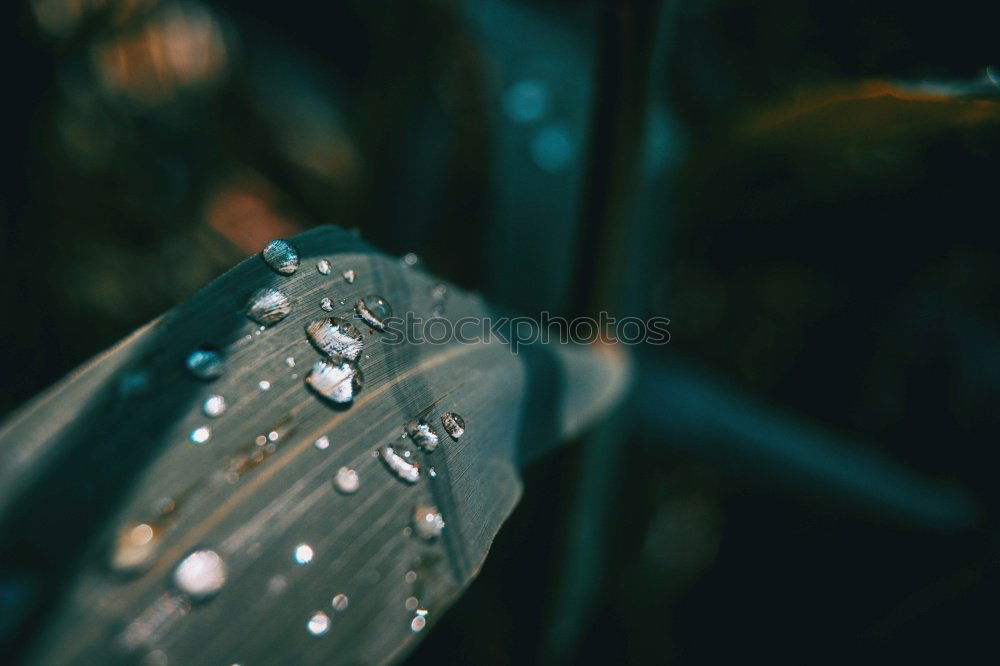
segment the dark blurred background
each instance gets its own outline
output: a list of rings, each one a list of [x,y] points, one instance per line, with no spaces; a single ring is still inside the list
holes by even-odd
[[[409,658],[414,663],[612,662],[702,664],[742,658],[783,663],[901,660],[997,661],[997,494],[991,452],[1000,442],[1000,235],[996,222],[1000,87],[996,38],[1000,6],[979,3],[682,1],[544,2],[501,0],[376,3],[137,0],[34,0],[5,3],[5,128],[0,344],[0,413],[8,413],[91,356],[180,301],[268,240],[320,224],[348,226],[388,253],[415,252],[432,272],[525,314],[670,316],[672,341],[665,347],[637,350],[637,388],[618,414],[588,437],[526,466],[524,500],[495,543],[479,579]]]

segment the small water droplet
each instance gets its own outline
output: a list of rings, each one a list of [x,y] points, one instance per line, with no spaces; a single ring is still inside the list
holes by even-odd
[[[327,633],[330,627],[330,619],[328,615],[322,611],[316,611],[310,618],[307,624],[307,628],[310,634],[314,636],[321,636]]]
[[[342,299],[339,301],[339,305],[343,306],[346,305],[346,299]]]
[[[406,599],[404,603],[404,607],[409,611],[415,611],[419,605],[419,600],[415,597],[411,596]]]
[[[323,297],[320,302],[320,308],[327,312],[331,312],[334,306],[332,300],[328,297]]]
[[[176,586],[184,593],[194,601],[204,600],[218,593],[226,581],[226,567],[224,561],[214,550],[196,550],[182,560],[174,570],[173,579]]]
[[[432,478],[436,478],[437,477],[437,473],[435,467],[432,466],[428,468],[428,476]]]
[[[303,543],[295,547],[294,554],[294,559],[297,565],[301,566],[307,564],[313,560],[314,552],[310,545]]]
[[[202,425],[191,432],[190,439],[194,444],[202,444],[208,441],[211,435],[211,428],[207,425]]]
[[[458,440],[465,433],[465,423],[463,418],[458,414],[454,412],[447,412],[441,416],[442,424],[447,432],[454,440]]]
[[[385,326],[385,320],[392,316],[392,309],[388,302],[380,296],[376,295],[370,295],[357,301],[355,308],[358,314],[366,324],[379,330],[384,330]]]
[[[406,572],[404,579],[407,583],[412,584],[417,580],[417,575],[416,571],[411,570]]]
[[[363,388],[363,375],[360,368],[348,362],[337,359],[317,361],[304,381],[319,395],[326,400],[337,404],[344,405],[352,402],[355,396]]]
[[[321,450],[325,450],[329,447],[330,443],[328,436],[324,435],[315,440],[314,445],[317,449]]]
[[[343,272],[342,276],[345,281],[349,284],[353,284],[355,280],[356,275],[354,270],[348,269]]]
[[[401,445],[384,445],[378,449],[381,458],[388,468],[402,480],[412,484],[418,482],[420,475],[420,468],[418,464],[414,459],[412,451],[408,447]]]
[[[353,494],[359,489],[360,485],[359,477],[357,473],[353,468],[347,467],[341,467],[337,472],[334,479],[334,484],[337,490],[345,494]]]
[[[285,358],[285,362],[286,366],[291,367],[295,367],[296,363],[296,361],[294,357],[290,356]]]
[[[316,266],[318,272],[323,275],[329,275],[331,271],[331,265],[329,261],[325,259],[323,259],[316,263],[318,264]]]
[[[258,383],[258,387],[260,391],[268,391],[271,387],[271,383],[267,380],[262,380]]]
[[[222,395],[214,394],[205,399],[203,406],[203,413],[210,418],[215,418],[223,414],[227,406],[225,399]]]
[[[414,419],[409,421],[406,427],[406,432],[415,444],[419,446],[428,453],[433,452],[439,442],[439,437],[437,433],[429,423],[422,419]]]
[[[273,240],[263,250],[262,255],[265,262],[274,270],[282,274],[288,275],[293,273],[297,270],[299,263],[299,258],[298,253],[294,246],[284,240]]]
[[[444,299],[447,294],[447,287],[444,283],[439,283],[432,288],[431,293],[431,297],[435,300],[439,301]]]
[[[401,259],[401,263],[405,266],[410,267],[415,266],[419,261],[419,256],[412,252],[408,252]]]
[[[431,540],[440,536],[445,526],[445,522],[441,514],[435,506],[419,505],[414,510],[413,521],[415,530],[418,536],[425,540]]]
[[[258,435],[255,440],[255,444],[258,446],[264,446],[267,442],[268,441],[266,436],[264,435]]]
[[[287,588],[287,579],[281,575],[275,575],[269,579],[267,587],[267,592],[272,595],[278,595],[284,592]]]
[[[561,125],[555,124],[539,129],[530,140],[529,148],[532,159],[541,170],[553,174],[561,172],[568,168],[573,162],[576,156],[576,147],[567,129]]]
[[[282,291],[269,287],[256,290],[249,298],[244,309],[246,316],[255,322],[263,326],[273,325],[286,317],[291,311],[292,307],[290,299]]]
[[[347,595],[342,593],[339,593],[333,597],[331,604],[335,611],[341,612],[347,609],[349,605],[349,599]]]
[[[424,629],[426,625],[426,617],[422,615],[418,615],[412,619],[410,626],[411,632],[418,633]]]
[[[268,433],[267,439],[271,442],[276,442],[280,438],[280,434],[276,431],[272,431]]]
[[[315,320],[306,326],[307,337],[316,348],[329,356],[336,357],[338,356],[349,361],[357,360],[364,346],[361,333],[352,323],[338,317]]]
[[[153,525],[146,523],[132,523],[122,528],[118,534],[111,560],[111,566],[114,570],[124,572],[135,571],[143,568],[149,564],[155,551],[158,540],[159,531]]]
[[[191,353],[187,358],[185,364],[189,371],[196,377],[200,379],[214,379],[220,377],[225,371],[225,361],[219,349],[212,346],[202,346]]]

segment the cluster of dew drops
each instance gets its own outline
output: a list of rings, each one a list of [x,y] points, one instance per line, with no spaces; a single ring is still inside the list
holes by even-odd
[[[330,316],[314,320],[305,327],[306,338],[321,355],[304,379],[309,390],[331,405],[341,408],[349,407],[363,386],[363,375],[359,365],[364,347],[363,336],[356,326],[345,318]],[[416,484],[425,471],[408,441],[430,455],[442,440],[433,423],[418,416],[407,423],[399,440],[379,447],[374,453],[394,476],[406,484]],[[175,566],[172,576],[173,585],[192,602],[203,602],[218,594],[226,583],[227,564],[216,551],[206,548],[192,551]],[[118,571],[133,571],[145,568],[152,558],[160,530],[156,523],[132,523],[120,530],[110,565]],[[247,300],[243,313],[263,330],[280,322],[292,312],[293,302],[282,290],[271,287],[255,290]],[[208,381],[221,377],[226,371],[226,361],[220,348],[205,344],[190,353],[185,366],[197,378]],[[430,543],[442,535],[446,523],[436,506],[420,504],[413,509],[412,522],[404,531]],[[371,331],[384,331],[392,310],[386,298],[373,294],[356,300],[354,312]],[[284,240],[274,240],[262,252],[263,260],[277,273],[288,276],[299,269],[299,253],[292,244]],[[352,495],[360,489],[360,478],[355,468],[339,467],[332,484],[341,494]],[[331,616],[325,610],[315,610],[306,621],[307,633],[317,637],[325,635],[332,626]],[[465,420],[454,411],[440,414],[440,423],[450,438],[457,441],[465,432]],[[209,419],[220,418],[229,406],[224,395],[213,393],[204,399],[201,412]],[[417,633],[425,628],[428,611],[420,607],[416,597],[408,597],[404,608],[414,613],[409,629]],[[305,566],[313,560],[314,552],[310,544],[299,543],[292,552],[295,566]],[[207,423],[194,429],[189,436],[192,443],[203,446],[211,437],[211,426]],[[330,606],[333,613],[346,611],[350,603],[347,595],[341,592],[333,596]],[[437,285],[432,291],[436,316],[445,293],[445,285]],[[322,259],[315,265],[319,274],[329,276],[333,270],[330,260]],[[313,442],[317,450],[330,448],[330,438],[324,434]],[[354,284],[356,272],[346,268],[340,276],[348,284]],[[333,300],[325,297],[319,303],[321,311],[333,312]],[[258,439],[258,445],[273,443],[280,434],[274,432]],[[408,254],[402,261],[405,266],[414,266],[417,257]],[[270,381],[261,380],[257,387],[262,392],[270,389]],[[427,467],[426,476],[436,477],[435,467]],[[295,367],[295,357],[287,357],[286,365]],[[409,571],[405,579],[411,583],[416,573]],[[164,514],[173,508],[167,505]]]

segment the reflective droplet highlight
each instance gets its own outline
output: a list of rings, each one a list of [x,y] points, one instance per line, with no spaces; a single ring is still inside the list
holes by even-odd
[[[320,437],[315,440],[314,445],[317,449],[322,450],[326,450],[330,445],[329,437],[325,435]]]
[[[267,380],[262,380],[258,383],[258,387],[260,391],[268,391],[271,387],[271,383]]]
[[[425,540],[431,540],[440,536],[445,526],[445,522],[440,512],[435,506],[423,505],[419,505],[414,509],[413,522],[413,526],[416,533],[419,537]]]
[[[174,570],[173,579],[176,586],[191,599],[197,601],[206,599],[218,593],[225,583],[227,573],[225,564],[221,557],[213,550],[196,550],[182,560]]]
[[[196,444],[202,444],[208,441],[211,436],[211,428],[207,425],[203,425],[192,431],[189,437],[192,442]]]
[[[312,344],[320,351],[329,356],[338,357],[350,361],[356,360],[363,350],[364,345],[361,332],[351,323],[338,317],[315,320],[306,326],[307,336]]]
[[[307,623],[307,629],[310,634],[314,636],[322,636],[328,632],[330,627],[330,619],[328,615],[321,611],[316,611],[310,618]]]
[[[329,275],[331,271],[331,265],[329,261],[325,259],[323,259],[316,263],[318,264],[316,266],[318,272],[323,275]]]
[[[337,490],[345,494],[353,494],[359,489],[360,485],[359,477],[355,469],[348,467],[341,467],[337,472],[334,478],[334,484]]]
[[[349,284],[353,284],[355,280],[355,271],[351,269],[343,271],[342,275],[343,279]]]
[[[158,537],[158,531],[154,526],[147,523],[132,523],[122,528],[118,533],[111,559],[111,566],[114,570],[123,572],[136,571],[144,568],[150,564],[157,545]]]
[[[334,360],[321,360],[314,364],[305,381],[319,396],[331,402],[342,405],[352,402],[356,393],[360,391],[363,385],[363,376],[360,369],[346,361],[338,362]]]
[[[385,445],[379,448],[379,455],[387,467],[399,478],[404,481],[412,484],[417,482],[420,477],[420,469],[419,464],[415,461],[413,453],[408,447],[397,445]]]
[[[387,300],[377,295],[370,295],[357,301],[355,308],[358,314],[366,324],[379,330],[384,330],[385,326],[385,320],[392,316],[392,310]]]
[[[334,308],[332,300],[328,297],[323,297],[320,302],[320,308],[327,312],[331,312]]]
[[[290,299],[280,290],[269,287],[265,287],[254,292],[249,298],[244,310],[247,317],[263,326],[272,325],[280,321],[290,313],[292,308]]]
[[[433,451],[437,446],[439,442],[439,438],[438,434],[430,424],[422,419],[414,419],[409,421],[406,427],[406,431],[413,442],[424,450],[429,453]]]
[[[265,262],[275,271],[282,274],[289,275],[293,273],[297,270],[299,263],[299,258],[298,253],[294,246],[285,240],[273,240],[263,250],[262,255]]]
[[[314,554],[312,547],[308,544],[303,543],[295,547],[294,554],[294,559],[296,564],[300,566],[307,564],[312,561]]]
[[[193,351],[186,359],[185,364],[189,371],[196,377],[200,379],[214,379],[220,377],[225,371],[225,361],[220,350],[211,346],[203,346]]]
[[[463,418],[458,414],[454,412],[447,412],[441,416],[441,422],[443,426],[448,433],[454,440],[458,440],[465,432],[465,423]]]
[[[203,413],[210,418],[215,418],[223,414],[227,406],[225,399],[222,395],[214,394],[205,399],[202,408]]]
[[[339,593],[333,597],[331,605],[336,612],[341,612],[347,609],[349,605],[349,599],[347,595],[342,593]]]
[[[401,258],[401,262],[404,266],[411,267],[417,265],[419,262],[419,256],[412,252],[408,252]]]
[[[418,633],[424,629],[426,625],[426,617],[423,615],[418,615],[412,619],[410,626],[411,632]]]

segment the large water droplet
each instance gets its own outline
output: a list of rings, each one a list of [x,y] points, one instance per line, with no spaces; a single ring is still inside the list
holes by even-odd
[[[173,579],[176,586],[184,593],[194,601],[204,600],[218,593],[225,583],[227,573],[225,564],[221,557],[213,550],[198,550],[193,552],[181,561],[174,570]]]
[[[316,266],[319,273],[323,275],[329,275],[331,271],[331,265],[329,261],[325,259],[318,261]]]
[[[303,543],[297,546],[294,551],[294,559],[297,565],[301,566],[307,564],[312,561],[314,554],[313,548],[308,544]]]
[[[401,445],[385,445],[379,448],[379,455],[385,464],[398,478],[409,483],[416,483],[420,477],[420,468],[411,449]]]
[[[335,611],[341,612],[347,609],[349,605],[349,599],[347,595],[342,593],[339,593],[333,597],[331,604]]]
[[[465,433],[465,423],[463,418],[458,414],[454,412],[447,412],[441,416],[441,422],[447,432],[453,439],[457,440]]]
[[[431,540],[440,536],[445,526],[445,522],[441,514],[435,506],[422,505],[418,505],[414,510],[413,522],[415,531],[420,538],[427,540]]]
[[[211,346],[202,346],[191,353],[187,358],[185,364],[188,369],[192,374],[200,379],[214,379],[220,377],[225,371],[225,361],[220,350]]]
[[[360,485],[359,477],[357,473],[353,468],[347,467],[341,467],[337,472],[334,478],[334,484],[337,490],[345,494],[353,494],[359,489]]]
[[[320,308],[326,312],[330,312],[334,309],[333,302],[330,297],[323,297],[320,302]]]
[[[345,281],[349,284],[353,284],[355,280],[356,275],[354,270],[348,269],[343,272],[342,276]]]
[[[331,359],[330,361],[321,360],[314,364],[309,374],[305,380],[308,385],[323,398],[337,404],[348,404],[361,389],[363,385],[363,376],[360,369],[348,362]]]
[[[307,336],[315,347],[329,356],[337,356],[350,361],[356,360],[363,350],[362,334],[352,323],[338,317],[315,320],[306,326]]]
[[[423,615],[418,615],[412,619],[410,626],[411,632],[418,633],[424,629],[426,625],[426,617]]]
[[[223,414],[227,406],[225,399],[222,395],[215,394],[210,396],[204,401],[202,409],[205,415],[211,418],[215,418]]]
[[[310,618],[307,623],[307,630],[314,636],[321,636],[327,633],[330,627],[330,619],[328,615],[321,611],[316,611]]]
[[[118,534],[111,560],[111,565],[113,569],[124,572],[135,571],[146,567],[151,561],[157,545],[159,532],[156,527],[147,523],[132,523],[121,529]]]
[[[433,451],[437,446],[439,442],[439,437],[437,433],[429,423],[422,419],[414,419],[409,421],[406,427],[406,432],[414,443],[429,453]]]
[[[294,246],[284,240],[273,240],[263,250],[262,255],[265,262],[273,269],[282,274],[288,275],[293,273],[297,270],[299,263],[299,258],[298,253]]]
[[[289,314],[292,308],[290,299],[282,291],[269,287],[265,287],[254,292],[248,300],[244,310],[247,317],[257,323],[265,326],[277,323]]]
[[[392,316],[392,309],[388,302],[380,296],[376,295],[370,295],[357,301],[355,308],[357,312],[364,322],[370,326],[379,330],[384,330],[385,326],[385,320]]]

